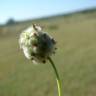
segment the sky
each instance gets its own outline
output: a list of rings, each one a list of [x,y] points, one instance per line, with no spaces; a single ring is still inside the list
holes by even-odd
[[[20,21],[24,20],[37,18],[49,16],[58,14],[62,14],[72,12],[79,10],[82,10],[88,8],[96,7],[96,0],[0,0],[0,24],[6,23],[7,20],[11,18],[14,18],[12,19],[19,21],[20,19]]]

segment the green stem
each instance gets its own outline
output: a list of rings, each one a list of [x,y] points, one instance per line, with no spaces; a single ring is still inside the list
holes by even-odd
[[[49,57],[48,59],[52,66],[54,70],[56,77],[57,84],[58,88],[58,96],[61,96],[61,83],[59,75],[55,65],[51,58]]]

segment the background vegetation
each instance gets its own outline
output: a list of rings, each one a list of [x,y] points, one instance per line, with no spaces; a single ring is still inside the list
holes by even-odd
[[[78,12],[73,14],[62,15],[45,18],[34,20],[30,20],[21,22],[17,22],[13,24],[11,24],[3,25],[0,28],[0,96],[58,96],[57,92],[57,88],[55,78],[53,71],[49,62],[45,64],[43,64],[33,65],[32,62],[26,59],[23,54],[19,47],[18,41],[21,31],[29,26],[33,23],[35,23],[39,24],[43,27],[45,31],[49,32],[56,40],[58,49],[56,55],[52,57],[57,67],[60,74],[63,85],[63,96],[96,96],[96,9],[90,9],[92,10],[87,10],[82,12]]]

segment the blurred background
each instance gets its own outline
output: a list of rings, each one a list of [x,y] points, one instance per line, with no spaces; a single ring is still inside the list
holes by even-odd
[[[35,65],[29,60],[27,60],[24,56],[22,51],[20,50],[18,41],[20,33],[26,28],[34,23],[38,24],[42,26],[43,30],[47,32],[54,37],[57,42],[57,45],[58,49],[56,53],[52,58],[55,63],[58,70],[60,74],[61,79],[63,88],[62,89],[63,96],[96,96],[96,0],[42,0],[0,0],[0,96],[58,96],[57,87],[55,78],[54,73],[49,62],[45,64],[41,64]]]

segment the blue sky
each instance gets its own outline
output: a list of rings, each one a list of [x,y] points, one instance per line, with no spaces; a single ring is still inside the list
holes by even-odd
[[[4,23],[10,18],[14,18],[16,20],[24,20],[28,19],[37,18],[45,16],[48,16],[56,14],[66,13],[78,10],[80,10],[92,7],[96,7],[96,0],[0,0],[0,23]]]

